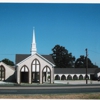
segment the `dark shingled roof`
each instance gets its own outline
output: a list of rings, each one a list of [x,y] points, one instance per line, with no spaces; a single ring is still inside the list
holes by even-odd
[[[40,55],[42,56],[52,63],[55,64],[51,55]]]
[[[84,68],[54,68],[54,73],[57,74],[82,74],[86,73],[86,69]],[[100,68],[88,68],[88,71],[87,72],[91,74],[95,73],[95,69],[96,70]]]
[[[16,61],[15,59],[16,64],[17,64],[26,58],[30,56],[30,54],[16,54]],[[54,64],[54,62],[51,55],[40,55],[42,56],[48,60],[52,63]]]
[[[30,56],[30,54],[16,54],[15,64],[16,62],[16,64],[20,62],[26,58]]]

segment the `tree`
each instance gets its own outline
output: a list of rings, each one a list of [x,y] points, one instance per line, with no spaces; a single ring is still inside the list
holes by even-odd
[[[77,59],[75,63],[75,68],[86,68],[86,57],[83,55],[81,55],[80,58]],[[88,68],[98,68],[98,66],[94,65],[88,57]]]
[[[84,59],[87,59],[83,56],[79,56],[81,57],[77,59],[75,63],[75,68],[85,68],[86,66],[86,60]]]
[[[8,65],[14,66],[14,62],[6,58],[1,61]]]
[[[56,67],[61,68],[73,67],[73,62],[75,61],[75,57],[71,55],[73,54],[72,53],[68,53],[68,51],[69,50],[65,49],[65,47],[58,45],[54,45],[56,46],[52,49],[53,53],[51,54],[56,66]]]

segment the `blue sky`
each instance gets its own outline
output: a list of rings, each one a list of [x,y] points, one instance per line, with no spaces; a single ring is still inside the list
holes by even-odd
[[[15,54],[30,54],[31,45],[32,39],[32,35],[33,27],[35,27],[36,37],[37,48],[37,52],[40,54],[51,54],[52,52],[52,48],[57,44],[63,46],[77,58],[81,55],[85,55],[85,49],[88,48],[88,56],[95,65],[96,62],[96,65],[100,66],[100,4],[46,4],[40,3],[42,4],[31,3],[11,4],[10,3],[6,4],[0,3],[0,54],[0,60],[7,58],[13,61],[15,61]]]

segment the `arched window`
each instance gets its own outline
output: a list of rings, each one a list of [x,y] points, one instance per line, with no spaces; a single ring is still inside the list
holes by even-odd
[[[81,74],[79,77],[79,80],[83,80],[83,76]]]
[[[55,78],[55,80],[60,80],[60,76],[58,75],[56,75]]]
[[[73,80],[78,80],[78,79],[77,75],[74,75],[73,78]]]
[[[87,74],[87,79],[89,79],[89,76]],[[86,78],[86,74],[84,78],[85,80]]]
[[[72,76],[70,75],[68,75],[67,80],[72,80]]]
[[[42,71],[42,84],[43,82],[47,82],[51,83],[51,68],[50,70],[49,66],[45,66]]]
[[[32,71],[31,69],[32,73],[32,82],[39,82],[40,80],[40,63],[38,59],[34,59],[32,63],[32,67],[31,65]]]
[[[5,69],[1,64],[0,69],[0,81],[5,80]]]
[[[40,64],[38,60],[36,58],[32,63],[32,72],[39,72],[40,68]]]
[[[29,70],[27,66],[26,65],[22,66],[22,68],[20,70],[20,82],[30,83],[29,82]]]
[[[66,76],[64,75],[62,75],[61,78],[61,80],[66,80]]]
[[[43,72],[50,72],[50,68],[47,66],[46,65],[43,69]]]
[[[25,66],[24,65],[21,69],[21,72],[28,72],[28,68]]]

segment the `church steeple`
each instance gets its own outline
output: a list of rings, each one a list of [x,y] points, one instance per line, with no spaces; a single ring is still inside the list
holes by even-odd
[[[35,54],[37,51],[36,47],[35,34],[35,28],[33,26],[33,33],[32,44],[31,51],[31,55]]]

